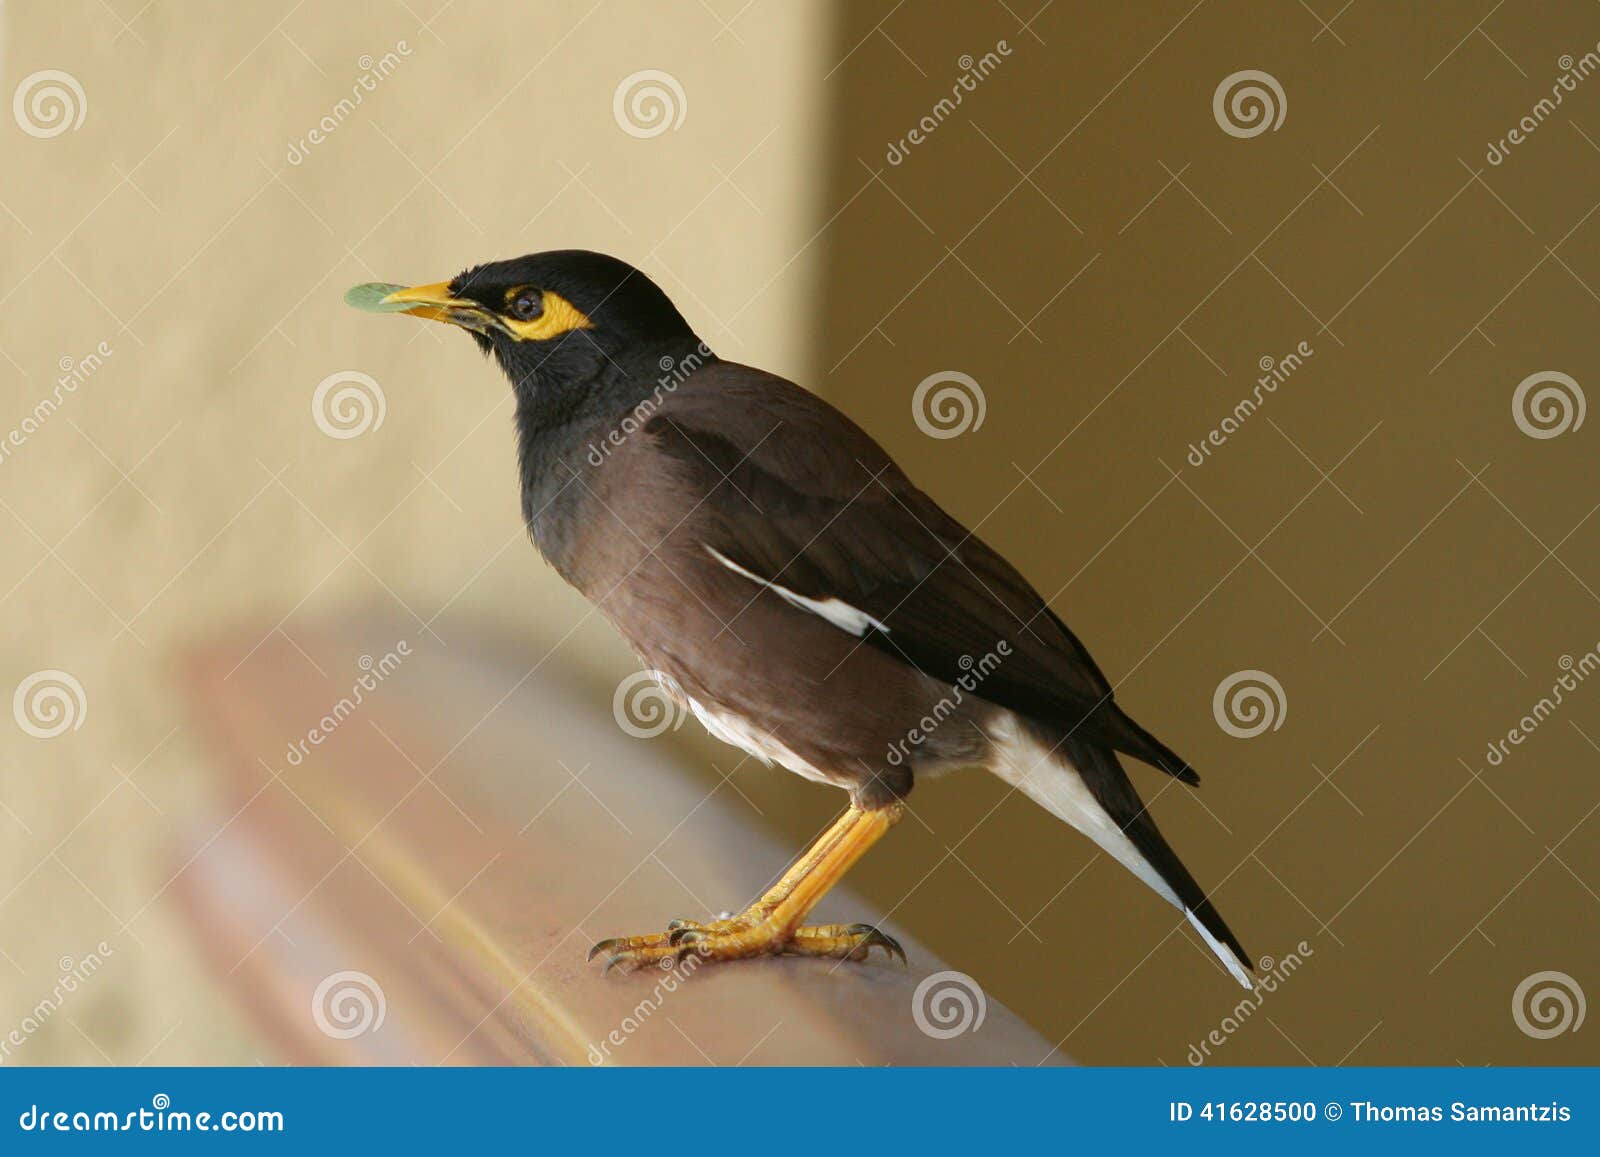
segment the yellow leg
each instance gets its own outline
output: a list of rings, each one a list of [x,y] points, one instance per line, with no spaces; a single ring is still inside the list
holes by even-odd
[[[861,960],[874,944],[905,958],[899,944],[869,925],[831,925],[814,928],[801,928],[801,921],[854,863],[898,821],[903,810],[899,804],[888,808],[864,810],[852,806],[762,898],[737,917],[700,925],[678,920],[667,933],[604,940],[593,947],[590,958],[606,953],[605,971],[615,967],[627,970],[692,953],[709,960],[726,960],[781,953]]]
[[[837,843],[844,833],[852,827],[861,813],[853,808],[846,811],[817,838],[794,864],[757,900],[741,913],[722,919],[702,922],[677,918],[668,924],[669,941],[674,944],[681,943],[693,933],[734,931],[758,923],[792,893],[795,887]],[[650,940],[652,937],[635,937],[630,940]]]
[[[796,862],[763,896],[756,906],[771,909],[788,897],[794,889],[856,824],[863,813],[852,807],[842,814],[807,850]]]

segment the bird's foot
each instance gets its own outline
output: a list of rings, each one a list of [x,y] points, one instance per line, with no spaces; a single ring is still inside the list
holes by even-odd
[[[904,950],[894,939],[871,925],[859,923],[799,927],[786,931],[771,921],[768,912],[753,910],[734,917],[705,922],[677,920],[663,933],[603,940],[590,949],[589,960],[604,955],[603,974],[615,969],[628,973],[646,965],[670,968],[688,957],[709,961],[722,961],[772,955],[795,955],[859,961],[867,959],[873,946],[883,948],[887,956],[905,959]]]
[[[907,963],[905,950],[897,941],[873,925],[862,923],[809,926],[797,928],[795,938],[783,947],[784,954],[825,957],[856,961],[867,960],[871,947],[881,947],[888,959],[899,958],[902,964]]]
[[[667,938],[669,943],[676,945],[706,934],[723,934],[750,930],[770,914],[770,909],[759,905],[737,915],[725,915],[720,918],[703,922],[680,918],[672,920],[667,927]]]

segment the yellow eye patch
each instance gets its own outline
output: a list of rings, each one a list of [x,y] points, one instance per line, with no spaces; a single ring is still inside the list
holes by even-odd
[[[563,297],[549,290],[542,290],[543,312],[537,317],[524,321],[516,318],[509,313],[511,302],[524,291],[518,290],[508,294],[507,307],[500,319],[503,324],[518,341],[543,341],[558,337],[573,330],[593,328],[593,323],[584,313]]]

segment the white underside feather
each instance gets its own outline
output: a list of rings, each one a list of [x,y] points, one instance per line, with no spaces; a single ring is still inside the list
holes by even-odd
[[[1001,726],[989,729],[996,756],[988,769],[1086,836],[1184,914],[1235,979],[1248,990],[1254,987],[1248,972],[1229,947],[1218,941],[1180,900],[1177,894],[1097,801],[1077,770],[1058,751],[1052,752],[1024,735],[1015,718],[1008,715]]]

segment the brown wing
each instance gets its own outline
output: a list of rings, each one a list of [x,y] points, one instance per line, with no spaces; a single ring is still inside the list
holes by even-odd
[[[669,397],[647,423],[644,430],[693,482],[710,539],[704,544],[749,573],[808,600],[838,600],[870,617],[861,640],[946,683],[954,683],[990,653],[1001,657],[975,693],[993,702],[1140,758],[1191,783],[1198,779],[1188,765],[1122,713],[1112,701],[1112,689],[1084,647],[1012,566],[915,487],[871,437],[830,405],[784,380],[741,365],[719,363],[704,368]]]

